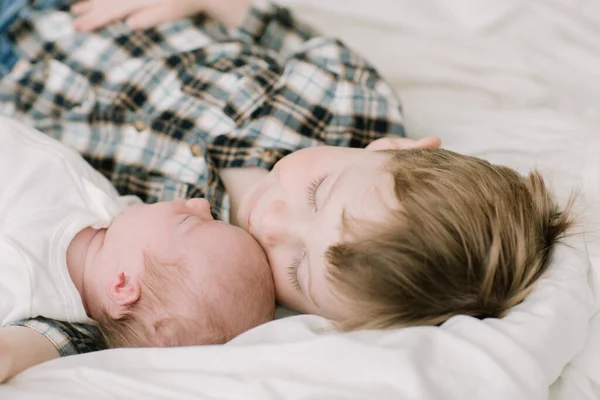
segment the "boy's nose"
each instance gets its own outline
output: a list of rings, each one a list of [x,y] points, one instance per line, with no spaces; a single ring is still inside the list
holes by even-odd
[[[257,239],[264,247],[273,247],[273,246],[294,241],[294,234],[296,226],[295,221],[291,221],[287,212],[283,201],[274,201],[265,212],[259,223]]]
[[[214,219],[210,211],[210,203],[206,199],[202,198],[193,198],[186,201],[186,206],[192,210],[194,214],[203,219],[208,220],[212,220]]]

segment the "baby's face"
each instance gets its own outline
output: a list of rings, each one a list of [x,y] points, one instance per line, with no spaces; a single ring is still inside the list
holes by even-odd
[[[110,265],[114,270],[133,273],[144,270],[144,253],[150,253],[158,262],[184,264],[190,271],[189,278],[201,282],[211,276],[211,267],[216,266],[222,269],[223,265],[210,258],[211,249],[224,246],[229,248],[239,243],[240,237],[250,236],[240,229],[213,219],[208,202],[204,199],[192,199],[188,200],[177,200],[152,204],[138,204],[130,207],[115,219],[107,231],[97,261],[101,265]]]
[[[102,243],[92,257],[92,261],[107,279],[91,279],[93,292],[105,297],[98,303],[108,305],[111,315],[119,315],[125,306],[144,301],[144,291],[160,293],[159,306],[151,305],[151,311],[143,307],[148,326],[154,326],[167,318],[187,319],[197,324],[174,329],[178,330],[173,337],[188,344],[219,343],[272,318],[274,306],[274,292],[272,279],[265,255],[260,246],[248,233],[239,228],[213,219],[208,202],[204,199],[189,199],[151,204],[138,204],[130,207],[117,217],[102,236]],[[181,274],[174,272],[173,265],[184,270]],[[202,335],[212,336],[208,340]]]

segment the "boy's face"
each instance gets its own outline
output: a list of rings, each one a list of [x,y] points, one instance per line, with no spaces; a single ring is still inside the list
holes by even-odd
[[[385,153],[359,149],[332,147],[313,147],[293,153],[279,161],[268,175],[248,192],[242,200],[238,216],[241,227],[247,229],[259,242],[265,250],[272,269],[278,300],[286,306],[302,312],[316,314],[338,321],[351,313],[328,281],[325,254],[330,246],[351,239],[353,233],[361,235],[344,228],[343,219],[376,222],[384,221],[391,209],[399,207],[395,193],[392,175],[382,168],[391,155]]]

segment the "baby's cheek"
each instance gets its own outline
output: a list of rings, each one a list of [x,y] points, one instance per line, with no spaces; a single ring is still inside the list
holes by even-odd
[[[143,254],[144,252],[150,254],[158,260],[162,260],[166,262],[175,262],[178,258],[183,256],[186,252],[184,242],[180,237],[178,238],[176,233],[172,231],[161,231],[161,232],[150,238],[146,241],[137,243],[133,247],[131,251],[132,253],[136,250]]]

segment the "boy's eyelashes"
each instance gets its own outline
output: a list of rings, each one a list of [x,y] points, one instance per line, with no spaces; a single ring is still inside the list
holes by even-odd
[[[298,273],[299,268],[303,257],[295,257],[292,261],[291,265],[289,267],[288,272],[288,276],[289,282],[298,292],[302,293],[302,288],[299,280]]]
[[[323,175],[313,180],[308,187],[308,200],[309,204],[315,208],[316,211],[316,196],[319,189],[327,177],[326,175]]]

